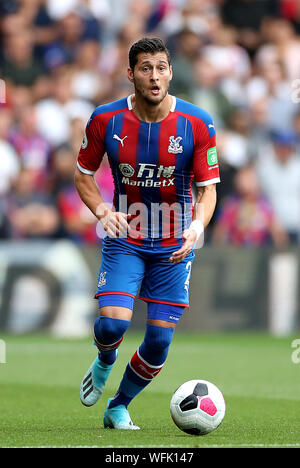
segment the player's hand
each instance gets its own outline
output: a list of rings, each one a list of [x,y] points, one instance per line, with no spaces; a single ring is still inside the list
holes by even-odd
[[[132,215],[119,212],[108,211],[108,213],[100,219],[103,227],[109,237],[113,238],[126,237],[129,227],[128,221]]]
[[[183,241],[183,244],[179,250],[172,253],[172,255],[169,260],[172,263],[178,263],[182,261],[192,250],[195,243],[197,239],[197,234],[194,229],[186,229],[183,233],[182,237]]]

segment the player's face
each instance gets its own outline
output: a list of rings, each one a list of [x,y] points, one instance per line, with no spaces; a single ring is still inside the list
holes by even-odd
[[[140,53],[138,56],[138,60],[134,68],[134,70],[128,69],[128,78],[134,85],[136,94],[138,94],[146,100],[148,104],[156,105],[163,101],[167,94],[172,76],[172,68],[168,62],[167,56],[163,51],[155,54],[145,53]]]

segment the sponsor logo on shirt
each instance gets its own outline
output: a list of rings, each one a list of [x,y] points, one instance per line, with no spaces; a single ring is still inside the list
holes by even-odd
[[[82,149],[86,149],[88,145],[88,141],[86,133],[85,132],[83,139],[81,147]]]
[[[216,146],[207,150],[207,162],[209,166],[213,166],[217,164],[218,162],[217,154],[217,150]]]
[[[124,177],[123,177],[121,183],[133,186],[148,187],[159,187],[170,186],[174,185],[174,178],[172,178],[175,168],[175,166],[165,166],[161,165],[157,167],[156,164],[143,163],[139,163],[139,167],[137,169],[137,174],[136,176],[137,180],[133,179],[129,179],[135,174],[134,168],[130,164],[122,163],[119,166],[120,171]],[[163,177],[163,180],[155,180],[154,178],[158,179]]]

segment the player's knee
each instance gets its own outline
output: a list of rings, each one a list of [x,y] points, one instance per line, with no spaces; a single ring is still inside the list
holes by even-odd
[[[128,327],[130,323],[130,321],[112,318],[104,316],[100,316],[95,320],[94,327],[94,333],[95,339],[98,344],[106,345],[110,345],[115,343],[122,338]]]
[[[147,324],[144,340],[139,350],[142,357],[148,362],[154,365],[160,365],[166,360],[168,353],[169,347],[173,337],[174,332],[173,328],[162,327],[150,324]]]
[[[148,331],[150,328],[150,332],[146,333],[145,340],[146,344],[149,349],[162,351],[169,347],[173,337],[174,329],[163,327],[159,327],[155,325],[150,325],[150,327],[148,323]]]

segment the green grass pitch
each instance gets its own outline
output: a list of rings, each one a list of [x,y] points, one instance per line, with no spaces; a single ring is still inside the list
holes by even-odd
[[[292,361],[292,340],[297,337],[279,338],[257,334],[186,334],[178,331],[175,335],[166,364],[159,375],[132,403],[129,408],[133,421],[141,427],[141,431],[116,431],[103,428],[102,419],[107,400],[116,391],[126,364],[142,340],[143,333],[128,332],[121,346],[117,362],[113,369],[101,400],[94,407],[86,408],[81,405],[79,398],[79,384],[96,353],[92,340],[55,339],[48,336],[1,336],[6,345],[6,364],[0,364],[0,400],[1,414],[0,447],[140,447],[192,448],[229,447],[300,447],[300,364]],[[181,383],[196,378],[212,381],[222,390],[226,401],[226,414],[223,422],[218,429],[206,436],[191,436],[180,431],[174,424],[170,416],[169,404],[172,394]]]

